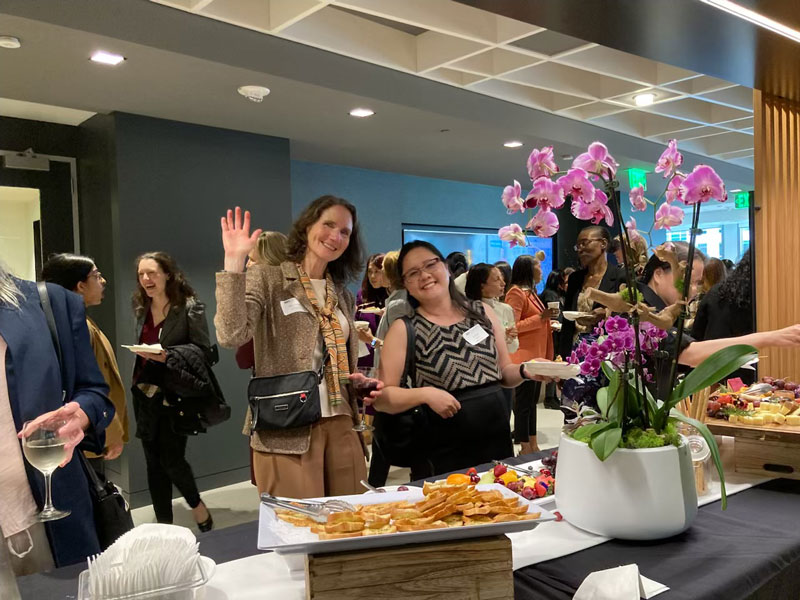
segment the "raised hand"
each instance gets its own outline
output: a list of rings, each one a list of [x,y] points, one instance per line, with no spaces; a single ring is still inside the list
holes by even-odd
[[[242,218],[242,209],[237,206],[235,211],[228,209],[226,216],[221,218],[222,241],[225,253],[225,270],[238,272],[243,269],[245,259],[255,246],[262,229],[257,229],[250,234],[250,211],[244,211],[244,218]]]

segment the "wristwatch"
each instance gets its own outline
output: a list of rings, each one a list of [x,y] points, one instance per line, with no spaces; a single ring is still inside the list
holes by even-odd
[[[519,365],[519,369],[520,377],[524,380],[530,380],[530,378],[526,374],[524,362]]]
[[[379,338],[373,337],[369,344],[370,346],[373,350],[383,345],[383,343]]]

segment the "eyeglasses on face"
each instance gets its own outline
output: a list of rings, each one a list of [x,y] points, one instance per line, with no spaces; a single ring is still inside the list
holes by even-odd
[[[401,277],[405,283],[417,281],[424,270],[426,273],[433,273],[441,261],[441,259],[437,257],[429,260],[423,263],[420,268],[411,269]]]
[[[589,238],[587,239],[578,241],[573,248],[576,251],[582,249],[591,243],[595,241],[599,241],[604,238]]]

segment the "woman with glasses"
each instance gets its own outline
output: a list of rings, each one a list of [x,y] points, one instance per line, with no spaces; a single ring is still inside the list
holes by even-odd
[[[414,310],[413,317],[396,320],[387,334],[380,362],[380,378],[386,386],[379,397],[373,401],[377,410],[395,414],[420,406],[428,422],[423,432],[417,431],[418,446],[411,469],[412,480],[448,472],[511,456],[513,452],[507,411],[501,387],[516,387],[525,377],[520,364],[512,364],[505,342],[506,331],[491,307],[480,301],[470,301],[456,290],[442,254],[432,245],[422,240],[404,244],[399,257],[400,272]],[[407,353],[413,353],[414,371],[410,389],[402,387]],[[413,333],[413,347],[408,347],[408,326]]]
[[[355,494],[361,489],[359,481],[366,478],[365,446],[353,427],[359,422],[355,395],[349,385],[350,373],[355,372],[358,355],[358,338],[353,319],[355,312],[354,298],[345,285],[359,277],[364,264],[356,208],[345,199],[327,195],[316,199],[305,208],[292,226],[287,247],[287,259],[278,266],[256,265],[243,273],[244,257],[252,250],[260,231],[250,232],[250,213],[237,208],[220,219],[224,251],[224,270],[216,275],[217,312],[214,321],[219,344],[233,349],[253,337],[255,350],[255,372],[258,377],[280,376],[303,371],[323,372],[319,387],[320,418],[312,424],[292,428],[248,430],[258,490],[280,496],[300,498]]]
[[[86,319],[92,349],[104,379],[109,387],[109,398],[115,407],[116,413],[111,423],[106,429],[105,445],[103,454],[96,454],[86,450],[85,454],[91,464],[101,477],[105,476],[105,461],[118,458],[122,452],[123,445],[129,441],[127,406],[125,393],[116,358],[111,343],[94,321],[87,314]],[[42,279],[47,282],[57,284],[81,296],[85,307],[96,306],[101,304],[107,282],[91,258],[67,253],[51,255],[42,267]]]
[[[591,332],[593,326],[603,318],[605,311],[600,305],[592,302],[588,297],[588,288],[595,288],[608,293],[616,293],[626,280],[623,267],[608,264],[607,253],[611,240],[608,230],[601,226],[594,225],[580,230],[574,249],[577,252],[581,268],[571,274],[568,280],[564,311],[579,311],[590,315],[573,321],[565,320],[562,326],[557,354],[566,360],[569,356],[578,335]]]

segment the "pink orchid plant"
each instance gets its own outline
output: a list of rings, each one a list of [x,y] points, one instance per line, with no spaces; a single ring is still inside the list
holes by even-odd
[[[682,265],[692,264],[701,206],[713,199],[723,203],[727,198],[724,182],[709,165],[697,165],[689,173],[678,170],[685,162],[675,140],[670,140],[654,168],[666,181],[663,192],[653,201],[647,198],[643,185],[630,190],[629,197],[633,210],[641,213],[653,206],[653,220],[648,231],[640,231],[635,218],[623,221],[617,193],[619,182],[616,178],[619,165],[604,144],[595,141],[574,160],[566,171],[560,171],[554,161],[553,148],[549,146],[531,151],[526,166],[533,186],[525,197],[519,181],[504,188],[501,200],[508,214],[528,213],[525,228],[513,223],[499,230],[499,236],[513,246],[527,246],[527,234],[548,238],[559,230],[557,211],[569,203],[569,210],[578,219],[617,228],[622,245],[627,288],[616,294],[603,294],[596,290],[598,301],[624,316],[610,316],[596,328],[593,342],[583,341],[568,360],[580,365],[581,377],[604,379],[609,384],[597,392],[598,416],[591,419],[577,418],[564,431],[588,443],[602,461],[631,438],[627,436],[634,430],[652,432],[664,439],[679,439],[675,433],[675,419],[690,422],[706,438],[724,483],[717,446],[704,424],[670,412],[683,398],[719,379],[721,373],[730,373],[752,358],[753,348],[742,346],[728,348],[711,356],[677,387],[674,356],[667,386],[658,385],[659,390],[672,390],[657,403],[648,388],[655,376],[645,368],[646,357],[654,355],[667,333],[652,323],[665,327],[677,318],[676,353],[683,333],[690,270]],[[685,206],[693,207],[688,261],[679,263],[668,243],[662,245],[654,251],[670,263],[684,300],[656,314],[642,304],[635,275],[636,261],[646,260],[648,245],[645,241],[654,228],[668,230],[683,224]],[[585,415],[587,406],[574,406],[575,415]]]

